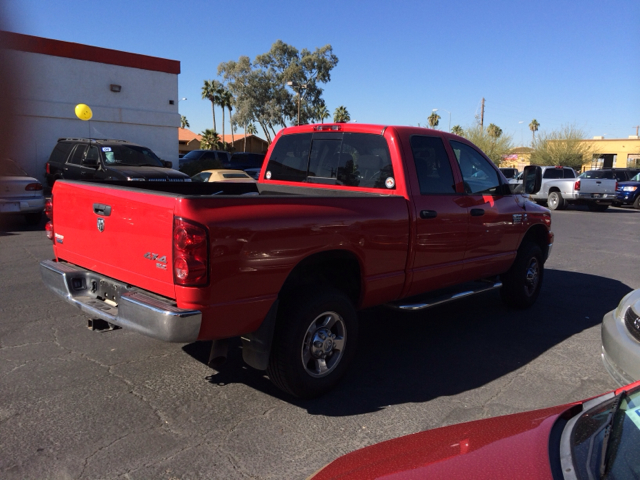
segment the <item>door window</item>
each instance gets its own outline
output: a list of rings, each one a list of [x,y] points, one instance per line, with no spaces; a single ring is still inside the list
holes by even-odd
[[[498,174],[492,164],[473,148],[460,142],[451,141],[450,144],[454,152],[462,174],[466,194],[497,194],[500,186],[500,182]]]
[[[84,157],[87,147],[86,145],[77,145],[76,148],[71,156],[68,161],[68,163],[76,165],[81,165],[84,158]]]
[[[438,194],[451,194],[455,193],[455,184],[451,167],[448,156],[441,138],[415,135],[411,137],[410,143],[413,155],[420,188],[421,195]]]

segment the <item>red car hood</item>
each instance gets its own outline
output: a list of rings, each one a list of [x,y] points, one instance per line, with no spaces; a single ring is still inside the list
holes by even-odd
[[[465,423],[418,433],[380,443],[355,451],[337,459],[311,478],[315,480],[342,479],[357,480],[383,478],[387,480],[432,479],[552,479],[548,443],[550,431],[557,417],[573,405],[569,404],[545,409]]]

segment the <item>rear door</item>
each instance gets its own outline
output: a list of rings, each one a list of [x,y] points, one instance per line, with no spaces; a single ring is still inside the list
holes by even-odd
[[[103,186],[95,184],[62,181],[55,184],[53,192],[54,215],[54,248],[56,257],[69,262],[168,297],[174,297],[174,290],[172,270],[172,242],[175,195],[149,192],[126,187]]]

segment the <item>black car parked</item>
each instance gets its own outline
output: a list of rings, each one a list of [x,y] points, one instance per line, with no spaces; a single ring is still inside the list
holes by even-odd
[[[46,175],[48,186],[52,186],[57,179],[88,180],[167,181],[175,182],[190,181],[189,176],[171,168],[171,162],[162,160],[149,148],[123,140],[76,138],[60,138],[54,148],[46,165]]]
[[[246,172],[256,180],[258,177],[266,154],[261,154],[245,152],[240,152],[232,154],[229,162],[223,163],[223,167],[227,169],[242,170]]]
[[[203,162],[207,160],[218,160],[222,164],[228,162],[230,158],[230,154],[225,151],[213,150],[194,150],[189,152],[179,159],[179,168],[183,169],[182,168],[189,163],[196,161]]]

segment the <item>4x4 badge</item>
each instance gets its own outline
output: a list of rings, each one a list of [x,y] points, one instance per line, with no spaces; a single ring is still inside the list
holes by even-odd
[[[97,221],[97,227],[100,232],[103,232],[105,227],[104,219],[102,218],[98,218]]]

